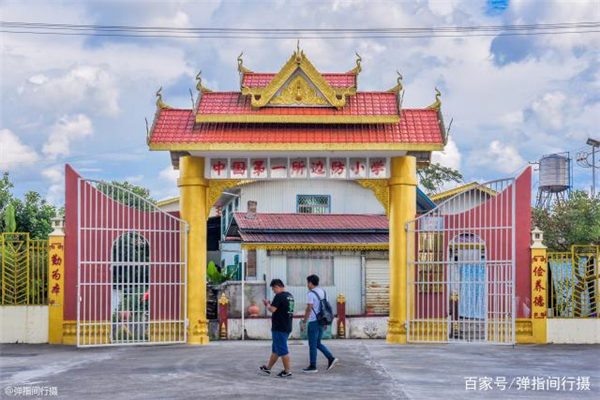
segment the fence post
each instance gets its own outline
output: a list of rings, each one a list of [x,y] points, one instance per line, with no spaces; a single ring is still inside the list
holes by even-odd
[[[340,292],[337,297],[337,319],[338,317],[337,326],[337,334],[338,338],[346,338],[346,303],[345,296]]]
[[[218,302],[218,313],[219,339],[224,340],[228,339],[228,306],[229,302],[224,293],[222,293],[220,298]]]
[[[62,344],[63,334],[64,304],[64,267],[65,263],[64,256],[64,219],[58,216],[52,219],[52,225],[54,230],[49,236],[48,247],[48,343],[53,344]]]
[[[532,321],[532,329],[533,343],[547,343],[547,292],[548,288],[547,271],[548,266],[547,257],[547,248],[543,243],[543,233],[539,228],[535,227],[532,231],[531,260],[531,301],[532,309],[531,313]]]

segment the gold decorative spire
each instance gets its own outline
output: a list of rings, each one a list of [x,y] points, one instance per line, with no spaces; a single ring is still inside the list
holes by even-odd
[[[392,92],[394,92],[399,93],[403,88],[402,80],[403,78],[402,74],[398,71],[396,71],[398,76],[397,79],[397,84],[391,89],[387,91]]]
[[[196,76],[197,83],[196,88],[198,91],[203,92],[211,92],[211,90],[203,86],[202,85],[201,71],[199,71],[199,72]]]
[[[237,59],[238,65],[238,72],[242,74],[252,72],[252,71],[247,68],[243,66],[243,60],[242,58],[243,54],[243,50],[238,57]]]
[[[358,52],[355,52],[356,56],[357,56],[356,63],[356,67],[349,71],[347,72],[350,73],[357,75],[361,72],[362,68],[361,67],[361,63],[362,59]]]
[[[294,52],[296,64],[300,64],[301,63],[304,56],[304,54],[302,50],[300,48],[300,41],[298,38],[297,43],[297,48],[295,52]]]
[[[433,109],[434,109],[439,111],[441,107],[441,94],[440,90],[436,87],[435,86],[435,91],[436,93],[435,98],[435,102],[426,108]]]
[[[218,302],[222,305],[226,305],[230,302],[229,301],[226,297],[224,292],[223,292]]]
[[[160,87],[156,93],[157,101],[156,99],[156,104],[158,108],[163,109],[168,109],[173,108],[168,105],[162,100],[162,87]]]

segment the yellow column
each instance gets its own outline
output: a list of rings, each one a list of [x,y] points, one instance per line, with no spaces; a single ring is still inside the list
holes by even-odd
[[[547,343],[547,292],[548,288],[547,271],[548,266],[547,259],[547,249],[543,242],[543,232],[536,227],[532,232],[531,259],[531,277],[532,333],[532,343]]]
[[[387,341],[391,343],[406,343],[407,339],[406,332],[406,324],[407,263],[408,259],[407,248],[407,233],[405,229],[405,224],[414,218],[416,213],[416,158],[412,156],[392,157],[389,184],[389,253],[390,275],[390,309],[388,326]]]
[[[54,231],[49,236],[48,247],[48,343],[53,344],[62,344],[63,336],[64,302],[64,229],[63,220],[60,216],[52,219]]]
[[[207,233],[206,216],[208,180],[204,179],[204,158],[188,156],[180,157],[180,176],[178,183],[180,190],[180,205],[181,217],[190,224],[187,244],[188,252],[187,283],[187,315],[188,323],[187,344],[205,344],[209,343],[208,330],[208,323],[206,315],[206,247]]]

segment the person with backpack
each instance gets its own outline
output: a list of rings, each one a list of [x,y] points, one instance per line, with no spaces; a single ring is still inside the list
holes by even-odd
[[[277,376],[283,378],[292,377],[290,366],[290,359],[288,347],[288,337],[292,330],[292,321],[294,310],[294,299],[292,295],[286,291],[283,282],[279,279],[272,279],[270,286],[275,295],[272,302],[268,300],[263,300],[263,304],[272,314],[272,345],[270,358],[267,365],[263,365],[259,368],[265,375],[271,375],[271,369],[281,356],[284,368]]]
[[[317,357],[317,349],[322,352],[328,361],[327,370],[331,370],[339,360],[333,356],[326,346],[321,343],[325,325],[330,324],[333,319],[333,314],[331,306],[328,301],[326,293],[322,288],[318,287],[319,283],[319,277],[313,274],[307,277],[307,287],[309,290],[306,301],[307,305],[301,330],[306,326],[309,346],[309,355],[310,365],[302,370],[306,373],[314,373],[319,372],[316,365]]]

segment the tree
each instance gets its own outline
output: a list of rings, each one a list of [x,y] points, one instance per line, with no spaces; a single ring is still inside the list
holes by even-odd
[[[29,232],[31,239],[46,239],[52,230],[51,224],[51,220],[56,214],[56,208],[44,200],[38,192],[30,191],[26,193],[23,200],[14,197],[11,191],[13,185],[10,179],[8,172],[4,172],[0,181],[0,232]]]
[[[152,197],[151,199],[149,189],[132,184],[126,181],[122,182],[117,181],[113,181],[109,184],[105,183],[98,184],[98,190],[122,204],[139,209],[146,209],[143,203],[144,203],[139,197],[152,203],[156,202]],[[115,186],[122,189],[124,190],[115,189]],[[136,194],[134,196],[130,193]]]
[[[600,245],[600,198],[590,198],[586,192],[582,191],[574,191],[568,200],[560,204],[553,206],[550,210],[533,208],[532,213],[532,225],[541,229],[544,233],[544,243],[550,251],[570,251],[571,246],[577,244],[582,245],[593,244]]]
[[[431,195],[435,194],[439,192],[444,183],[451,182],[461,183],[463,180],[462,174],[458,171],[449,167],[445,167],[437,163],[431,163],[425,168],[419,170],[418,173],[420,186],[424,188],[426,194]]]
[[[46,202],[38,192],[30,191],[25,194],[24,200],[17,199],[13,199],[12,203],[15,208],[15,218],[17,227],[16,231],[21,232],[29,232],[32,239],[46,239],[53,229],[51,223],[51,219],[56,216],[57,211],[55,206]]]

